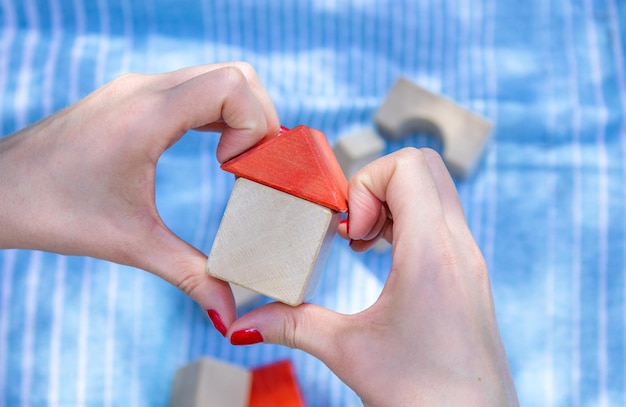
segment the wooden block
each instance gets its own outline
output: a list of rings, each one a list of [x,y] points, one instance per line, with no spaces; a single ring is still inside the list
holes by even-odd
[[[252,379],[252,373],[246,369],[213,359],[203,358],[195,362],[182,367],[176,373],[170,400],[170,407],[246,407],[249,401]]]
[[[381,155],[385,148],[385,140],[372,128],[363,128],[339,139],[334,146],[333,150],[338,161],[346,177],[349,179],[359,170],[366,165],[373,161]]]
[[[207,262],[207,272],[214,277],[236,284],[290,305],[298,305],[311,297],[316,287],[341,216],[336,211],[244,178],[238,178],[235,184]]]
[[[250,394],[249,407],[305,407],[297,381],[292,364],[289,360],[284,360],[252,370],[252,386]]]
[[[221,168],[236,175],[313,202],[340,212],[347,212],[347,195],[348,183],[326,138],[322,132],[305,126],[299,126],[289,131],[285,131],[271,140],[256,146],[242,154],[224,163]]]
[[[384,103],[375,115],[375,121],[380,131],[386,136],[393,139],[398,139],[411,132],[423,131],[441,137],[443,144],[443,158],[451,172],[462,178],[469,176],[474,169],[488,141],[491,131],[491,124],[485,119],[473,113],[448,99],[425,90],[407,79],[401,78],[393,86]]]
[[[239,310],[249,307],[253,306],[259,303],[263,300],[263,296],[256,292],[240,286],[231,283],[231,288],[233,293],[236,305]]]

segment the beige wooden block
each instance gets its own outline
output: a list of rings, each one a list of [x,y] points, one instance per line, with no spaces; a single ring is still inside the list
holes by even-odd
[[[246,288],[234,284],[230,284],[233,293],[236,305],[238,309],[242,309],[253,305],[259,302],[263,299],[263,296],[256,292]]]
[[[335,144],[333,148],[334,153],[347,179],[349,179],[359,170],[366,165],[373,161],[381,155],[385,148],[385,140],[379,136],[376,130],[372,128],[362,128],[340,138]]]
[[[490,122],[459,105],[451,100],[426,90],[407,79],[401,78],[395,84],[390,91],[384,103],[376,113],[374,119],[380,131],[389,138],[398,139],[411,132],[423,131],[441,137],[443,144],[443,158],[451,172],[462,178],[467,178],[471,174],[483,152],[491,133],[491,126]]]
[[[311,297],[316,287],[340,219],[339,213],[322,206],[240,177],[235,184],[207,262],[207,272],[212,276],[249,289],[289,305],[298,305]]]
[[[247,407],[252,383],[252,373],[244,368],[213,359],[203,358],[182,367],[176,372],[169,407]]]

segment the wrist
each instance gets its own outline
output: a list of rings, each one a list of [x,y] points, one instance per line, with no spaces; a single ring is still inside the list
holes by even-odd
[[[37,142],[34,130],[35,125],[8,136],[0,139],[0,198],[0,249],[16,248],[29,249],[38,249],[38,241],[34,237],[39,234],[38,229],[45,228],[44,219],[53,216],[43,202],[47,193],[43,187],[51,181],[45,181],[42,176],[46,174],[43,156],[37,152],[45,151],[46,147]]]
[[[514,386],[508,371],[503,374],[494,369],[475,374],[450,370],[441,371],[437,373],[421,371],[419,377],[405,377],[405,380],[396,380],[394,386],[386,386],[377,394],[370,393],[370,398],[362,398],[363,407],[386,407],[421,406],[454,407],[458,406],[477,407],[520,407]]]

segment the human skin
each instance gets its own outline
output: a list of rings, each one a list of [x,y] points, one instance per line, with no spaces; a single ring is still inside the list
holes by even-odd
[[[147,270],[175,285],[208,310],[214,325],[234,343],[276,343],[304,350],[319,358],[359,395],[366,406],[516,406],[517,399],[497,325],[487,269],[468,228],[454,185],[438,155],[431,150],[405,149],[375,161],[353,177],[349,189],[349,221],[340,226],[339,232],[357,252],[366,249],[381,237],[392,242],[393,259],[389,277],[376,304],[356,315],[343,315],[308,303],[295,308],[280,304],[266,305],[236,320],[235,304],[228,285],[205,274],[206,256],[173,234],[161,220],[155,205],[155,169],[160,155],[190,129],[222,131],[216,158],[222,163],[279,132],[279,120],[271,101],[249,64],[230,63],[195,67],[158,75],[125,75],[99,89],[81,101],[0,141],[0,248],[20,248],[99,258]]]
[[[231,325],[228,334],[237,340],[243,333],[254,340],[280,344],[304,350],[320,359],[360,396],[366,407],[407,406],[517,406],[518,402],[496,320],[487,267],[467,225],[455,187],[439,155],[431,150],[404,149],[376,161],[363,169],[351,179],[349,189],[349,221],[341,225],[339,233],[351,241],[352,250],[363,251],[383,236],[392,243],[392,266],[382,293],[374,305],[356,315],[345,315],[311,304],[305,304],[295,308],[277,303],[267,305],[241,317]]]
[[[169,73],[153,75],[128,74],[114,80],[78,102],[14,134],[0,140],[0,228],[0,248],[20,248],[94,257],[147,270],[175,285],[228,325],[236,318],[236,312],[231,291],[226,283],[210,277],[204,271],[206,256],[173,234],[163,222],[155,206],[155,174],[157,162],[162,153],[190,129],[222,131],[216,154],[218,161],[223,162],[239,154],[264,139],[278,134],[280,125],[274,106],[252,67],[245,63],[227,63],[192,67]]]

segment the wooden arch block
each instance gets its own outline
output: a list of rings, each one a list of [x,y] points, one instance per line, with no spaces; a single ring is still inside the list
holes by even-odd
[[[466,178],[471,174],[483,152],[491,132],[491,124],[485,119],[477,115],[448,99],[430,92],[422,88],[405,78],[400,78],[393,86],[384,103],[376,113],[374,119],[381,133],[392,139],[399,139],[408,133],[423,131],[440,137],[443,142],[443,158],[450,171],[462,178]]]

